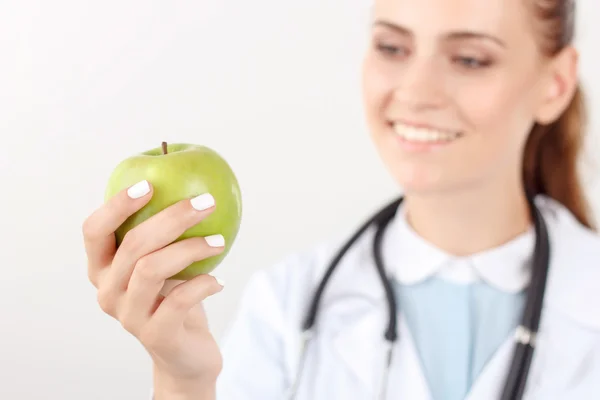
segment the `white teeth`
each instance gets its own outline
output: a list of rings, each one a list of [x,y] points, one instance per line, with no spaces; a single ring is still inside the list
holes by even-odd
[[[396,134],[405,139],[412,141],[425,142],[448,141],[454,140],[459,136],[459,132],[452,132],[423,128],[418,128],[399,123],[394,123],[393,127]]]

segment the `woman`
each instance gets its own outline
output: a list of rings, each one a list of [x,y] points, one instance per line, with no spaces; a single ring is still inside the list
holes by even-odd
[[[283,400],[297,380],[296,399],[371,399],[385,389],[389,399],[500,399],[509,375],[526,378],[525,399],[600,399],[600,239],[592,231],[590,217],[576,171],[582,139],[583,104],[577,76],[577,53],[572,46],[574,6],[573,0],[375,0],[371,38],[364,62],[364,102],[372,137],[387,168],[405,192],[405,198],[383,236],[382,255],[398,306],[398,337],[387,376],[383,335],[388,319],[386,297],[371,253],[374,229],[367,230],[346,253],[323,294],[316,332],[301,360],[301,328],[314,291],[342,241],[315,247],[314,251],[293,255],[273,268],[258,273],[249,284],[227,341],[219,348],[207,328],[201,301],[221,290],[221,283],[211,276],[200,276],[161,293],[166,279],[194,261],[217,254],[224,248],[221,236],[170,243],[187,229],[209,215],[216,206],[210,194],[176,204],[134,229],[116,252],[112,232],[131,214],[145,205],[152,195],[152,184],[145,181],[114,197],[84,222],[90,281],[97,287],[101,308],[116,319],[147,348],[154,365],[154,399]],[[550,260],[539,330],[535,336],[518,327],[526,302],[527,288],[541,280],[532,270],[535,242],[543,239],[532,210],[538,209],[550,239]],[[524,374],[511,367],[515,348],[514,332],[522,343],[536,347],[533,359]],[[520,398],[512,392],[506,398]]]

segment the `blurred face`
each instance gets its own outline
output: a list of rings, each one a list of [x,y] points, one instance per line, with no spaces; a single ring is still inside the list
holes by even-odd
[[[537,46],[531,13],[523,0],[375,0],[370,43],[364,62],[363,88],[366,113],[372,137],[385,164],[406,192],[436,192],[452,190],[494,181],[520,183],[521,153],[539,107],[542,76],[544,61]]]

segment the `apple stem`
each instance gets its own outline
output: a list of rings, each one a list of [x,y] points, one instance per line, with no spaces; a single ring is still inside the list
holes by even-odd
[[[162,150],[164,155],[166,155],[168,153],[167,148],[167,142],[162,142]]]

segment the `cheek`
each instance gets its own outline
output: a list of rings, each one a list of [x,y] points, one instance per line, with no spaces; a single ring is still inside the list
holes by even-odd
[[[498,154],[498,149],[504,148],[511,151],[518,149],[532,121],[531,104],[525,82],[521,83],[508,80],[498,80],[498,82],[465,87],[455,99],[457,103],[457,108],[463,114],[462,118],[466,123],[471,135],[476,136],[483,152]]]
[[[381,124],[386,103],[391,94],[390,82],[378,67],[376,62],[371,56],[367,56],[363,64],[362,75],[362,86],[364,107],[370,124]]]

